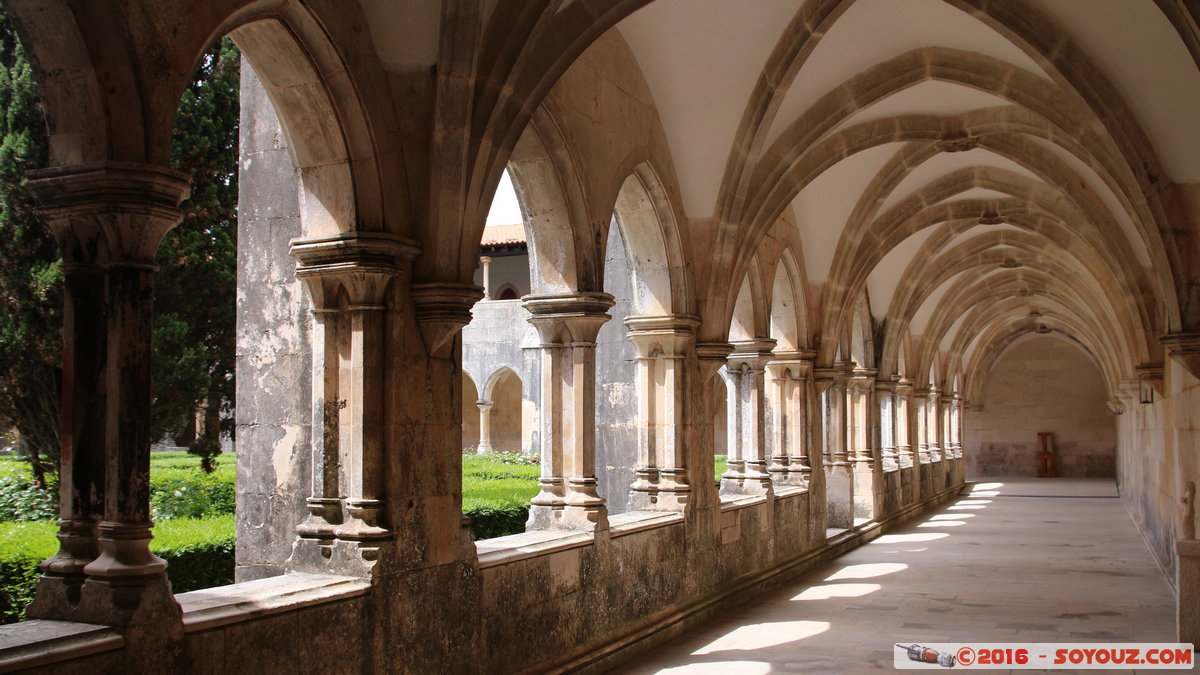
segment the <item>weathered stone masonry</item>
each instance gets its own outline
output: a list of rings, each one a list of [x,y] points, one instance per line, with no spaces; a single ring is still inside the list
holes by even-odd
[[[980,416],[1003,416],[986,398],[992,370],[1034,336],[1052,333],[1085,351],[1103,380],[1122,497],[1177,588],[1180,639],[1200,642],[1195,522],[1197,376],[1200,372],[1200,266],[1194,244],[1200,212],[1200,141],[1192,122],[1200,97],[1198,21],[1185,2],[1117,3],[1105,13],[1043,0],[922,0],[911,5],[870,0],[763,1],[752,13],[733,3],[621,0],[376,3],[344,0],[7,1],[5,5],[35,67],[49,123],[52,167],[29,177],[63,249],[66,296],[61,551],[45,563],[30,621],[8,632],[0,666],[37,672],[598,672],[953,495],[963,484]],[[148,412],[152,262],[159,239],[178,219],[187,181],[167,167],[174,112],[198,58],[216,37],[230,34],[245,54],[238,303],[238,584],[173,597],[162,562],[149,553]],[[543,475],[526,533],[474,543],[461,515],[461,440],[463,403],[464,370],[481,387],[478,361],[493,357],[522,377],[522,400],[536,403]],[[529,246],[529,294],[480,306],[475,276],[484,219],[504,170],[517,187]],[[463,326],[487,314],[518,322],[519,348],[465,348]],[[716,377],[726,382],[728,472],[714,479]]]

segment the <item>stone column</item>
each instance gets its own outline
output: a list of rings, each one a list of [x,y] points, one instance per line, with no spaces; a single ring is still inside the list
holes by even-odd
[[[733,342],[734,349],[727,361],[729,388],[729,452],[728,469],[721,481],[721,495],[773,494],[771,479],[767,470],[765,412],[766,383],[765,378],[765,366],[773,357],[774,339],[758,339]]]
[[[936,384],[932,384],[928,390],[926,412],[926,432],[928,440],[928,449],[930,460],[934,462],[939,462],[943,459],[942,444],[942,431],[940,397],[940,389]]]
[[[26,616],[123,626],[130,630],[153,632],[166,642],[182,637],[181,614],[164,573],[166,563],[150,552],[151,528],[149,497],[151,358],[154,256],[161,239],[182,217],[178,205],[189,191],[186,175],[163,167],[119,162],[100,162],[31,172],[29,186],[43,204],[41,213],[55,234],[63,255],[65,283],[63,379],[60,551],[42,564],[43,576]]]
[[[871,369],[861,369],[855,368],[848,383],[847,400],[849,438],[851,451],[850,460],[858,470],[870,470],[874,465],[874,456],[871,430],[874,417],[874,407],[875,371]]]
[[[341,398],[338,391],[339,371],[339,336],[345,332],[342,324],[344,317],[337,305],[338,284],[330,277],[320,284],[314,276],[307,285],[314,303],[311,323],[313,352],[311,397],[313,414],[311,428],[311,496],[305,500],[309,514],[297,527],[297,534],[301,539],[316,540],[320,546],[332,546],[335,528],[342,523],[342,505],[340,497],[339,416]]]
[[[890,380],[876,383],[876,396],[878,403],[879,425],[881,462],[883,471],[893,471],[899,468],[897,445],[897,426],[896,383]]]
[[[794,442],[790,448],[790,476],[794,476],[798,468],[800,475],[801,485],[810,486],[815,463],[812,450],[816,442],[814,437],[819,430],[819,425],[814,429],[812,411],[814,362],[816,355],[816,350],[800,350],[797,370],[793,375],[791,428],[794,432],[790,435]]]
[[[852,465],[854,483],[852,493],[854,508],[854,517],[856,521],[873,519],[878,512],[877,495],[882,478],[876,481],[876,474],[882,470],[875,457],[875,437],[872,432],[876,423],[878,407],[875,402],[875,376],[877,371],[873,369],[855,368],[852,372],[848,387],[848,427],[852,452],[850,458]]]
[[[336,538],[341,559],[350,566],[338,566],[340,573],[366,573],[375,563],[381,543],[392,538],[392,531],[385,521],[385,444],[384,401],[386,294],[420,250],[415,243],[383,232],[349,232],[331,236],[292,240],[289,253],[298,261],[296,275],[308,287],[314,309],[314,410],[313,431],[314,496],[309,500],[310,517],[297,528],[301,539],[297,544],[303,548],[305,540],[314,540],[322,549],[322,557],[329,557]]]
[[[480,413],[479,425],[480,433],[479,442],[476,448],[476,454],[487,454],[492,453],[494,449],[490,441],[491,428],[490,427],[493,402],[488,400],[478,400],[477,403]]]
[[[792,387],[792,374],[787,361],[780,359],[777,353],[775,359],[765,365],[765,380],[768,387],[767,406],[769,411],[766,422],[768,429],[765,437],[769,449],[767,469],[774,485],[784,485],[788,482],[789,464],[788,447],[790,443],[789,422],[789,399]]]
[[[961,458],[963,455],[962,444],[962,427],[963,401],[961,396],[956,391],[951,398],[949,432],[952,451],[955,458]]]
[[[899,466],[904,469],[913,466],[915,461],[910,434],[910,425],[911,421],[910,404],[912,397],[912,389],[911,382],[905,378],[901,377],[895,381],[895,407],[896,433],[895,440]]]
[[[699,423],[694,416],[692,426],[697,432],[692,438],[699,437],[697,448],[693,449],[691,468],[694,479],[689,510],[694,515],[704,513],[712,514],[708,522],[712,536],[720,538],[720,520],[719,515],[720,495],[711,478],[714,474],[715,426],[715,399],[713,388],[707,384],[725,366],[733,348],[732,344],[720,342],[697,342],[695,349],[699,370],[699,390],[697,398],[703,402],[703,409],[695,413],[701,417]]]
[[[479,258],[482,269],[482,276],[484,300],[491,300],[490,281],[490,262],[493,260],[488,256],[482,256]]]
[[[638,441],[637,465],[628,503],[629,510],[683,510],[690,498],[691,486],[683,441],[686,407],[686,369],[684,365],[685,353],[695,342],[695,330],[700,324],[698,317],[687,315],[663,315],[659,316],[631,316],[624,321],[629,330],[628,336],[637,349]]]
[[[539,481],[540,492],[531,501],[528,530],[603,530],[608,528],[606,502],[598,495],[595,471],[595,367],[596,337],[601,326],[610,319],[608,309],[615,304],[611,294],[593,293],[527,295],[523,305],[531,314],[529,320],[538,330],[542,345],[541,477]]]
[[[915,418],[916,422],[916,437],[918,449],[918,462],[923,465],[932,462],[929,449],[928,422],[928,389],[915,392],[916,402]]]
[[[853,526],[853,496],[854,482],[853,467],[850,461],[847,440],[847,411],[848,383],[853,365],[849,362],[839,362],[831,369],[821,369],[816,374],[818,388],[825,388],[821,396],[824,454],[823,466],[826,490],[827,526],[832,527],[849,528]]]
[[[772,411],[771,436],[771,457],[768,471],[776,484],[785,485],[807,486],[812,470],[807,459],[808,433],[807,388],[811,378],[812,362],[815,352],[803,350],[801,351],[775,352],[775,359],[766,365],[767,376],[771,384],[771,407]]]

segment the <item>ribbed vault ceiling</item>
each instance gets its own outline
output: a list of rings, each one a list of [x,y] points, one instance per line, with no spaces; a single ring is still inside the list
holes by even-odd
[[[825,364],[851,349],[851,334],[875,334],[874,364],[880,375],[955,381],[968,393],[971,379],[1025,332],[1053,330],[1083,345],[1102,367],[1114,392],[1136,376],[1135,366],[1162,361],[1157,338],[1171,330],[1175,286],[1161,233],[1161,208],[1144,187],[1164,176],[1177,184],[1200,180],[1200,127],[1193,120],[1200,103],[1200,72],[1171,24],[1152,0],[1049,0],[1009,3],[1002,9],[970,0],[756,1],[752,9],[722,0],[658,0],[617,24],[649,84],[675,163],[684,210],[689,219],[717,222],[717,250],[730,250],[737,275],[752,274],[780,255],[781,240],[804,269],[793,292],[806,295],[811,315],[796,320],[813,334],[846,337],[814,346]],[[771,303],[781,284],[761,279],[758,299],[740,282],[737,302]],[[781,333],[779,307],[757,332]],[[799,237],[764,236],[779,227],[794,228]]]

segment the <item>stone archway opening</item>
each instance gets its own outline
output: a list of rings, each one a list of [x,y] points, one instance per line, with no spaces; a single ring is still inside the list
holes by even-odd
[[[994,363],[983,384],[981,399],[968,410],[964,423],[967,478],[1014,477],[1038,477],[1039,434],[1051,434],[1054,471],[1054,477],[1116,478],[1116,417],[1108,405],[1109,392],[1102,373],[1089,353],[1074,341],[1058,332],[1045,334],[1031,332],[1013,341]]]

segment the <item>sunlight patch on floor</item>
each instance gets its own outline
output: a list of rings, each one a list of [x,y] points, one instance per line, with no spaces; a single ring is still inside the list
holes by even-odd
[[[869,563],[865,564],[848,565],[824,580],[827,581],[835,581],[845,579],[861,579],[878,577],[902,571],[909,568],[908,564],[898,563]]]
[[[758,661],[723,661],[708,663],[698,663],[668,668],[657,671],[657,675],[767,675],[772,672],[771,664]]]
[[[831,623],[819,621],[789,621],[752,624],[741,626],[694,652],[693,655],[704,655],[722,651],[755,650],[787,644],[823,633],[830,629]]]
[[[866,583],[850,583],[846,584],[828,584],[809,588],[791,599],[792,601],[813,600],[825,600],[833,598],[861,597],[881,589],[882,585]]]
[[[950,535],[947,533],[909,533],[905,534],[891,534],[880,536],[871,542],[872,545],[883,544],[897,544],[921,542],[926,542],[944,538]]]

